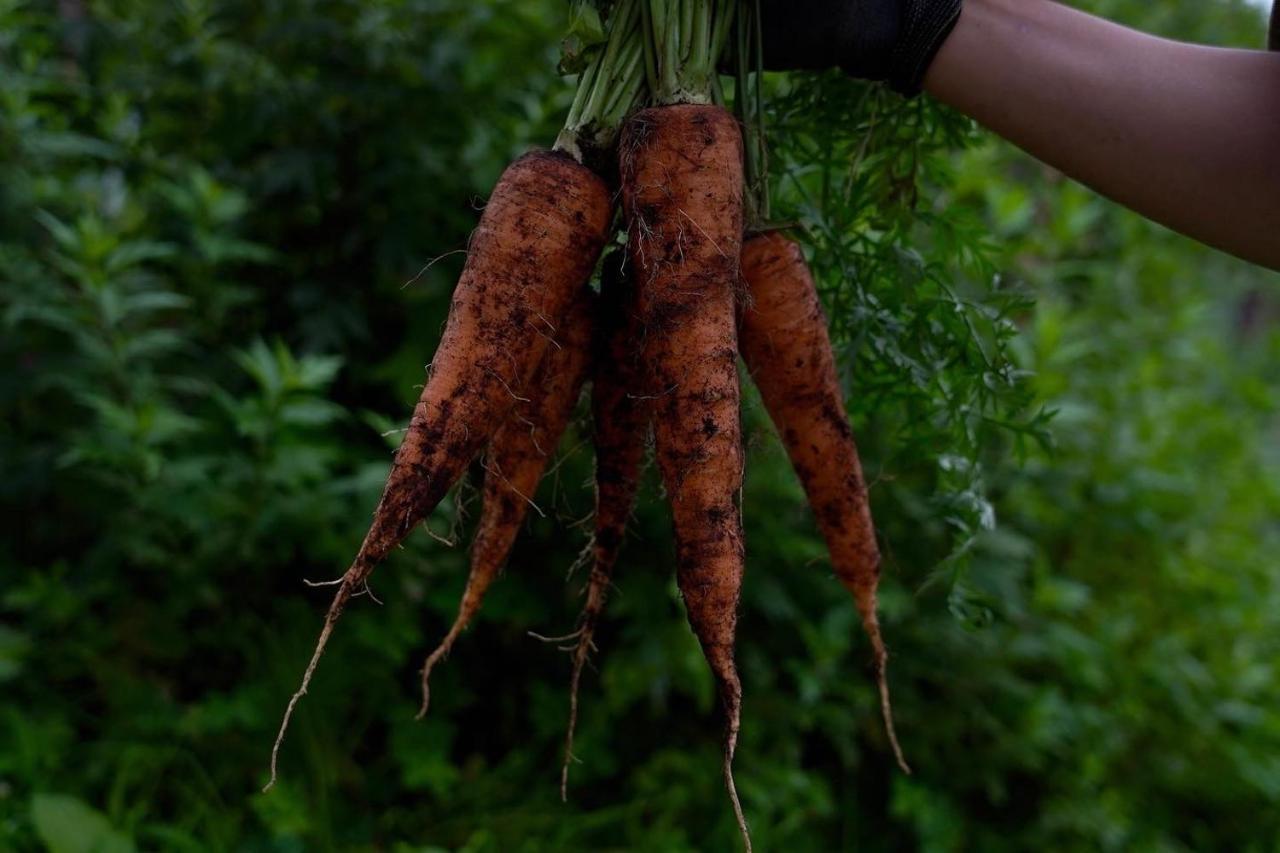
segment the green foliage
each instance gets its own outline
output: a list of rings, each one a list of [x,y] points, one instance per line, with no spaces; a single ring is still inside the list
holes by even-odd
[[[13,849],[731,850],[737,839],[721,784],[713,689],[674,588],[667,516],[650,481],[599,637],[598,670],[586,678],[570,804],[556,798],[569,661],[525,633],[562,634],[574,623],[583,577],[563,582],[585,539],[591,460],[578,427],[482,616],[435,678],[431,716],[416,724],[416,666],[453,618],[466,552],[420,533],[373,578],[380,605],[361,597],[344,618],[284,748],[281,785],[260,795],[273,730],[315,639],[328,594],[300,583],[337,576],[358,543],[442,321],[476,204],[513,153],[555,139],[573,90],[554,75],[564,4],[452,0],[0,2],[0,364],[0,509],[7,523],[0,544],[0,848]],[[775,216],[802,223],[837,337],[887,560],[883,598],[899,727],[916,776],[892,771],[855,609],[832,577],[800,491],[757,400],[748,395],[750,461],[744,502],[750,554],[739,647],[746,694],[737,779],[761,850],[1271,849],[1280,833],[1280,586],[1275,578],[1280,461],[1273,448],[1280,394],[1277,281],[1125,214],[929,104],[827,77],[773,79]],[[1262,22],[1245,4],[1113,2],[1093,7],[1166,34],[1256,45]],[[467,538],[471,489],[431,519],[434,533]]]
[[[53,853],[131,853],[135,848],[133,844],[114,830],[104,816],[74,797],[56,795],[38,794],[33,797],[31,808],[32,820],[40,841]]]

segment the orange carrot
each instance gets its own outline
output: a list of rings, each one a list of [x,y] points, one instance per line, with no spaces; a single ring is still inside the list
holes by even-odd
[[[876,593],[880,571],[880,557],[857,449],[845,409],[824,313],[815,290],[812,275],[798,244],[775,232],[751,238],[742,249],[742,272],[751,300],[741,319],[740,341],[743,357],[785,445],[827,544],[836,575],[853,595],[872,646],[883,717],[894,754],[904,772],[910,773],[895,734],[886,678],[887,653],[878,623]]]
[[[744,548],[739,497],[743,473],[743,452],[739,410],[735,300],[743,227],[742,137],[734,117],[716,106],[681,104],[644,110],[633,117],[624,130],[621,151],[624,208],[628,222],[630,255],[635,271],[640,320],[645,331],[644,358],[648,391],[655,399],[654,430],[657,461],[671,507],[676,544],[677,579],[691,624],[716,680],[726,719],[724,776],[745,841],[749,842],[732,772],[741,714],[741,685],[734,658],[737,613],[744,565]]]
[[[290,699],[272,753],[270,787],[274,782],[279,748],[295,706],[305,692],[333,628],[352,595],[364,589],[371,572],[443,498],[516,401],[516,391],[529,380],[567,308],[591,274],[609,231],[612,202],[607,186],[597,175],[564,153],[534,152],[515,161],[501,176],[471,240],[463,274],[455,290],[445,331],[369,530],[354,561],[341,580],[300,687]]]
[[[647,433],[652,414],[652,399],[644,395],[640,375],[640,332],[630,271],[624,268],[626,254],[618,251],[605,260],[591,396],[596,462],[595,478],[596,490],[594,533],[591,548],[592,567],[586,590],[586,598],[579,621],[570,687],[570,708],[561,779],[561,798],[567,799],[567,787],[578,708],[578,693],[582,672],[593,645],[593,635],[606,600],[613,570],[625,536],[627,523],[639,488]]]
[[[483,508],[472,548],[470,573],[456,618],[442,642],[427,658],[422,671],[422,703],[418,718],[424,717],[430,701],[429,680],[434,666],[448,655],[454,643],[478,611],[488,589],[500,572],[526,515],[547,464],[554,453],[578,399],[588,371],[593,339],[595,293],[583,286],[558,329],[554,347],[547,352],[540,367],[506,421],[492,439],[486,457]]]

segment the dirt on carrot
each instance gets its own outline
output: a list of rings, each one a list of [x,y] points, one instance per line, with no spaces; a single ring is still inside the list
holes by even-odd
[[[835,574],[853,595],[871,644],[885,725],[895,757],[903,771],[909,773],[894,728],[886,676],[888,656],[878,621],[876,596],[881,561],[858,452],[846,411],[827,329],[827,321],[800,246],[777,231],[749,239],[742,250],[742,275],[747,287],[747,306],[742,312],[740,336],[741,352],[804,488],[828,547]]]
[[[471,240],[465,267],[454,293],[445,332],[429,369],[429,376],[394,462],[371,526],[352,565],[344,575],[328,611],[317,645],[297,692],[290,699],[272,753],[270,787],[275,781],[279,748],[294,708],[305,692],[336,621],[353,595],[364,590],[371,572],[444,497],[513,406],[543,356],[565,312],[594,269],[611,225],[612,201],[607,185],[591,171],[562,153],[538,151],[518,159],[501,175]]]
[[[470,572],[456,618],[442,642],[427,658],[422,671],[422,703],[418,718],[425,716],[430,700],[429,679],[434,666],[447,656],[456,640],[478,611],[486,593],[504,565],[529,509],[533,507],[536,490],[572,415],[587,375],[592,353],[596,298],[593,290],[583,286],[561,322],[552,345],[503,426],[494,435],[485,458],[485,474],[481,515],[472,547]]]
[[[738,820],[745,833],[745,822],[731,773],[740,724],[742,691],[734,656],[738,606],[744,566],[744,544],[739,500],[743,474],[743,449],[740,423],[735,304],[743,227],[742,139],[736,119],[719,107],[683,104],[641,110],[626,125],[621,143],[624,209],[629,228],[629,250],[639,294],[639,314],[645,336],[644,355],[646,392],[653,397],[656,459],[671,508],[676,542],[677,579],[691,624],[716,680],[726,719],[724,774]]]
[[[570,707],[561,778],[561,797],[566,800],[569,769],[572,760],[581,676],[593,647],[594,632],[606,602],[614,568],[625,537],[627,524],[639,490],[648,430],[652,416],[652,398],[645,394],[641,381],[641,338],[634,288],[625,253],[616,252],[606,258],[602,283],[592,379],[591,403],[596,461],[594,530],[590,551],[591,567],[576,636],[570,684]]]

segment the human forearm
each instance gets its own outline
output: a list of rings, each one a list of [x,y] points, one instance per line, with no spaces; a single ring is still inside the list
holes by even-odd
[[[959,21],[925,76],[925,89],[1049,164],[1140,213],[1209,244],[1258,263],[1280,269],[1280,55],[1188,45],[1145,35],[1045,0],[967,0]]]

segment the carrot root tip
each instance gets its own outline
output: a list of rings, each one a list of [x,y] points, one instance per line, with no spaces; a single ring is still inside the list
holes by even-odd
[[[350,570],[338,590],[326,616],[324,624],[311,658],[304,672],[300,686],[291,697],[287,705],[271,751],[269,780],[262,790],[267,793],[275,784],[278,777],[278,757],[293,714],[299,701],[306,695],[311,681],[335,625],[351,595]]]
[[[887,681],[883,667],[878,667],[877,680],[880,697],[881,711],[890,745],[899,768],[906,775],[912,775],[912,771],[906,760],[897,737]]]
[[[912,771],[906,760],[896,733],[889,688],[887,679],[888,653],[881,634],[878,622],[872,609],[872,615],[865,619],[865,629],[871,640],[874,654],[874,668],[882,716],[890,746],[899,769],[906,775],[912,775]]]
[[[592,633],[590,626],[585,625],[577,632],[579,641],[574,653],[574,665],[570,683],[569,714],[561,773],[561,783],[560,792],[562,802],[567,802],[567,789],[570,766],[572,762],[579,761],[573,753],[573,749],[578,713],[578,700],[581,677],[590,649],[593,648],[591,637]]]
[[[421,683],[422,702],[419,710],[415,716],[415,720],[422,720],[428,712],[430,697],[430,676],[435,666],[448,655],[459,630],[456,625],[441,643],[426,659],[422,670]]]
[[[752,853],[752,844],[749,829],[736,787],[732,768],[733,754],[733,747],[727,744],[724,759],[723,770],[726,787],[730,798],[737,826],[741,835],[746,853]]]

